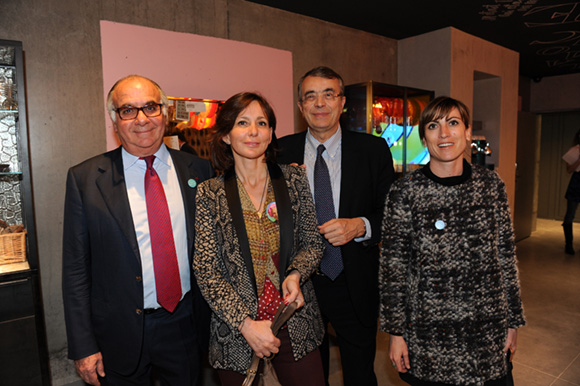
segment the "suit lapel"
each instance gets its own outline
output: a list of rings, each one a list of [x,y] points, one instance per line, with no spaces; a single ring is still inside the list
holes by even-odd
[[[300,166],[304,164],[304,155],[307,131],[304,131],[298,135],[299,142],[298,142],[297,146],[294,146],[297,152],[296,156],[299,161],[297,162]]]
[[[124,175],[121,147],[115,150],[106,154],[102,163],[97,167],[101,174],[96,180],[96,184],[113,218],[115,218],[125,237],[128,241],[137,259],[140,260],[140,255],[127,193]]]
[[[175,168],[182,195],[186,220],[186,224],[188,251],[188,256],[191,264],[193,253],[193,249],[195,237],[194,221],[195,217],[195,203],[196,187],[200,180],[200,177],[194,167],[189,163],[183,161],[182,154],[175,150],[168,148],[171,157]]]
[[[341,178],[339,211],[338,218],[349,217],[345,212],[345,208],[353,202],[356,187],[353,186],[353,182],[357,180],[355,175],[359,167],[358,164],[360,157],[358,153],[360,151],[353,142],[352,134],[342,129],[341,150]]]
[[[280,283],[284,282],[286,269],[288,266],[291,258],[292,248],[294,238],[293,227],[293,217],[288,189],[281,170],[279,166],[270,162],[268,165],[270,177],[272,182],[275,196],[279,222],[280,246],[280,262],[279,266],[280,276]]]
[[[226,173],[224,177],[224,187],[229,209],[240,246],[242,256],[255,293],[257,296],[257,288],[249,242],[247,235],[239,193],[237,184],[235,171],[232,167]]]

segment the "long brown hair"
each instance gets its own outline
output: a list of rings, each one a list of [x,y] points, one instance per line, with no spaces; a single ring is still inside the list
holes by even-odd
[[[276,119],[275,114],[271,106],[265,98],[258,93],[250,92],[241,92],[229,98],[221,107],[216,116],[216,122],[210,130],[210,146],[212,154],[212,160],[215,168],[221,171],[225,171],[234,165],[234,159],[231,147],[223,141],[223,137],[230,133],[234,126],[236,120],[240,113],[246,109],[251,103],[255,101],[259,103],[268,121],[269,126],[272,128],[272,140],[268,146],[265,153],[266,161],[275,162],[277,149],[277,140],[275,135],[276,123]]]

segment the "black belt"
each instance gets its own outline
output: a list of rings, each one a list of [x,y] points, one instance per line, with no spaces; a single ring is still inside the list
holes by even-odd
[[[151,314],[162,311],[167,311],[162,307],[158,307],[160,308],[147,308],[143,310],[143,313],[146,314]]]
[[[164,311],[165,312],[169,312],[162,307],[157,307],[159,308],[147,308],[143,309],[143,313],[147,315],[148,315]],[[175,312],[181,304],[182,303],[190,296],[191,292],[192,291],[188,291],[185,295],[180,301],[177,305],[174,311],[175,314]]]

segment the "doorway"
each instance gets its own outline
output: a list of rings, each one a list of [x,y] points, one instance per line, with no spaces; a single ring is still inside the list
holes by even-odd
[[[566,170],[565,164],[561,157],[572,145],[572,139],[575,134],[580,128],[580,112],[549,113],[542,114],[541,144],[540,153],[540,165],[538,203],[538,217],[549,219],[563,220],[566,209],[566,201],[564,197],[570,177]],[[580,216],[576,216],[575,222],[579,222]]]

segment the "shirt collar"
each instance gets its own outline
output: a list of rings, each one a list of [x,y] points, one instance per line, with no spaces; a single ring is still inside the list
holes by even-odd
[[[339,148],[341,142],[342,134],[340,124],[335,134],[323,143],[329,156],[333,158],[336,154]],[[314,154],[316,154],[317,148],[321,143],[311,134],[310,127],[307,133],[307,139],[306,144],[312,149]]]
[[[132,167],[140,161],[140,158],[128,152],[122,147],[122,156],[123,160],[124,170],[126,170]],[[168,150],[165,144],[162,144],[159,149],[154,155],[158,160],[167,166],[170,166],[170,155]],[[145,164],[145,160],[141,160],[142,163]]]

